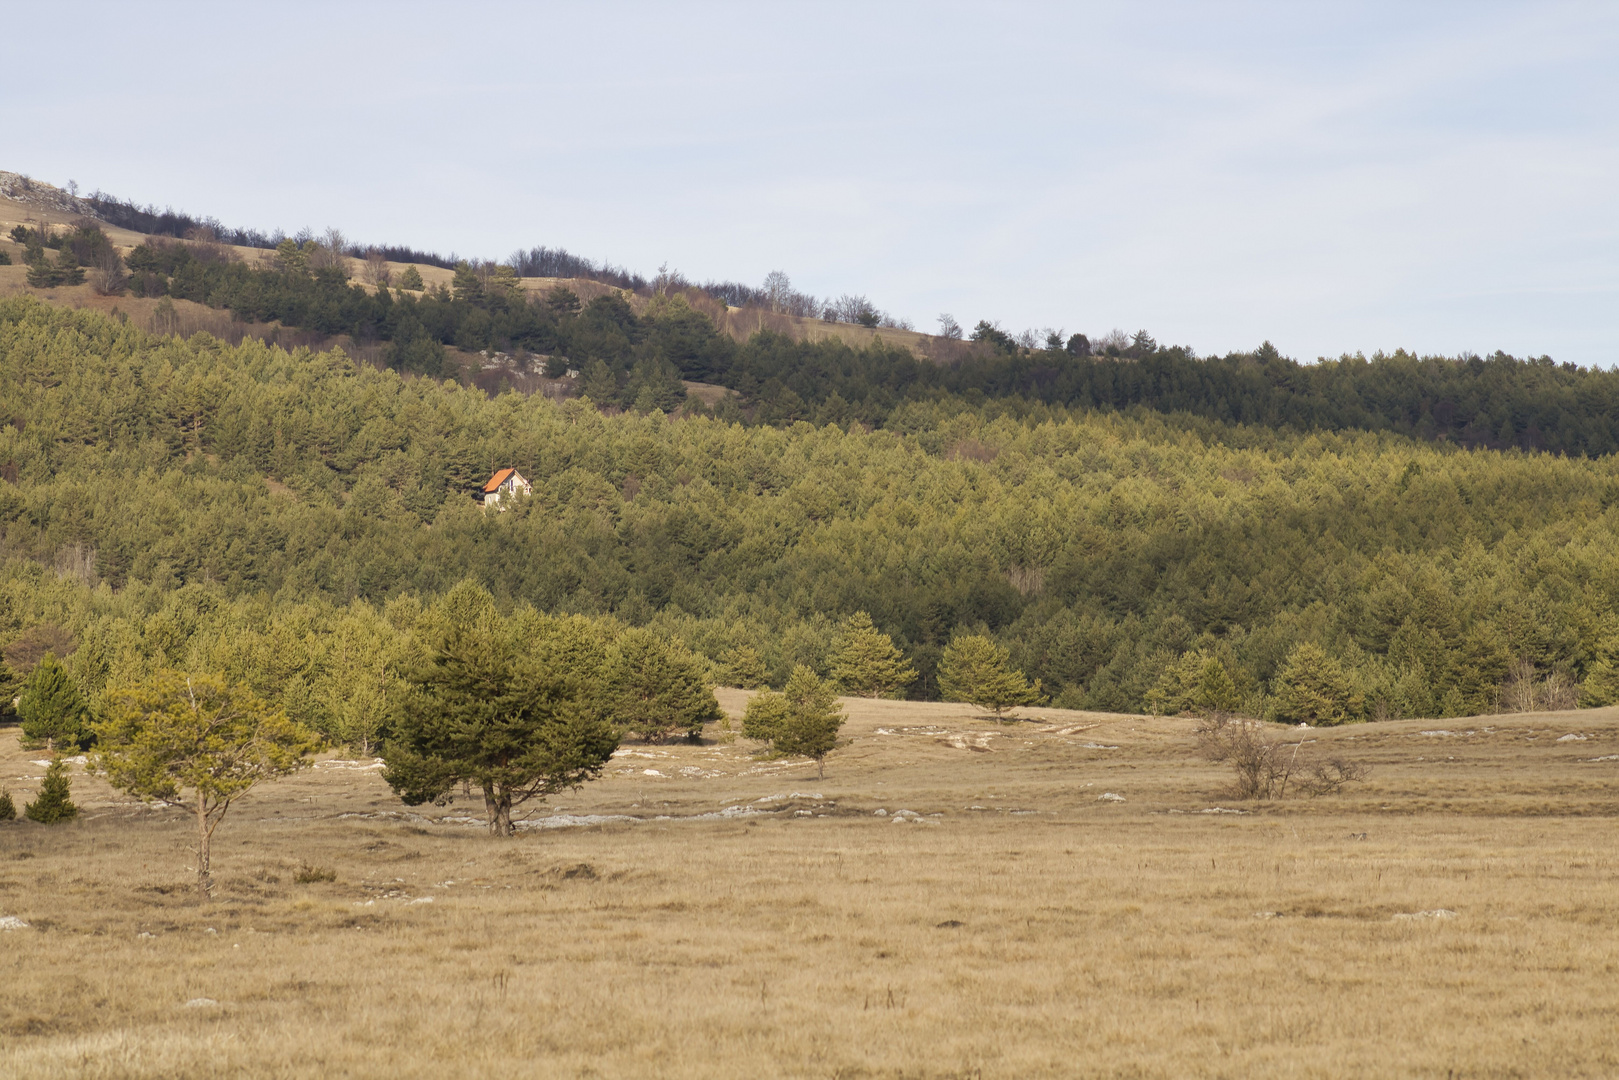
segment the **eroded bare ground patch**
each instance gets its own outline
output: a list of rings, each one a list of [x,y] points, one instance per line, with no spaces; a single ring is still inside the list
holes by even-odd
[[[199,905],[188,878],[188,824],[178,813],[143,809],[76,772],[83,821],[68,826],[0,825],[0,1075],[59,1077],[439,1075],[903,1077],[1080,1076],[1599,1076],[1619,1073],[1611,1020],[1619,1001],[1618,711],[1277,732],[1364,762],[1371,775],[1341,795],[1262,802],[1231,800],[1229,773],[1199,756],[1192,721],[1032,711],[1005,725],[961,707],[859,702],[823,781],[804,763],[758,760],[744,741],[625,747],[601,781],[538,810],[515,841],[490,840],[479,827],[477,800],[411,810],[392,797],[369,761],[329,761],[242,803],[217,838],[218,900]],[[26,800],[42,768],[0,731],[0,781]]]

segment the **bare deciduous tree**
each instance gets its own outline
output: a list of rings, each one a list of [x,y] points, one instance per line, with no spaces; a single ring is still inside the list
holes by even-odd
[[[315,241],[307,256],[307,265],[312,272],[330,268],[340,269],[347,276],[348,268],[346,250],[349,245],[347,239],[341,231],[334,227],[327,229],[323,237]]]
[[[122,293],[128,284],[129,278],[122,259],[117,250],[109,245],[95,252],[92,268],[89,277],[93,288],[99,295],[110,296]]]
[[[1508,677],[1500,691],[1500,707],[1507,712],[1557,711],[1576,708],[1578,699],[1577,687],[1565,673],[1553,672],[1541,677],[1534,664],[1527,659],[1521,659],[1510,667]]]
[[[763,291],[770,309],[774,313],[787,313],[787,307],[794,295],[790,279],[784,271],[774,270],[766,275],[763,284]]]
[[[963,329],[951,314],[945,313],[938,315],[939,331],[937,336],[952,340],[961,340],[964,333]]]
[[[379,288],[386,287],[391,284],[391,269],[381,251],[374,247],[369,249],[366,254],[364,275],[367,282],[372,285]]]

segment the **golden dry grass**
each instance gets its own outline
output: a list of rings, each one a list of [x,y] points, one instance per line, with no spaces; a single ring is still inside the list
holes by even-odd
[[[1227,775],[1198,758],[1191,721],[1033,710],[1034,721],[1001,727],[957,706],[851,701],[848,745],[831,756],[824,781],[803,763],[754,761],[746,743],[626,747],[603,780],[538,812],[640,819],[535,830],[503,842],[461,823],[467,803],[409,813],[370,770],[333,761],[248,797],[217,835],[218,899],[197,904],[187,877],[188,820],[174,811],[140,810],[89,777],[75,778],[84,819],[68,826],[0,825],[0,912],[32,925],[0,935],[0,1075],[33,1077],[350,1076],[762,1077],[1377,1076],[1619,1076],[1618,710],[1387,724],[1309,733],[1304,752],[1344,752],[1374,769],[1364,786],[1336,797],[1240,807],[1221,797]],[[26,797],[44,770],[0,732],[0,777]],[[335,882],[296,882],[304,865],[335,871]],[[741,692],[721,691],[727,709],[740,711]]]

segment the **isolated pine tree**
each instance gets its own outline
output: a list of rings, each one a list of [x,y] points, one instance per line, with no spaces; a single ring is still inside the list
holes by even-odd
[[[416,266],[410,265],[402,272],[395,287],[401,290],[422,291],[424,284],[420,272]]]
[[[15,820],[17,813],[11,793],[6,789],[0,789],[0,821],[8,821]]]
[[[816,761],[819,776],[824,777],[824,758],[836,745],[837,734],[846,717],[837,702],[833,686],[816,675],[813,670],[798,664],[780,696],[785,700],[785,715],[779,723],[773,740],[774,750],[785,755],[810,757]]]
[[[867,613],[862,610],[849,617],[843,625],[841,637],[831,663],[831,674],[836,683],[848,692],[861,697],[880,698],[908,685],[916,679],[917,673],[892,641],[891,637],[878,631]]]
[[[59,757],[53,759],[47,770],[36,799],[25,807],[25,816],[36,822],[44,824],[55,824],[70,820],[77,815],[78,809],[70,800],[70,780],[65,762]]]

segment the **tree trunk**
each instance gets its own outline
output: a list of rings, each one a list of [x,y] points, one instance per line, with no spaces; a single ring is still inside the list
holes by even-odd
[[[817,759],[818,775],[818,779],[824,780],[824,758],[818,757]]]
[[[501,786],[485,783],[484,788],[490,835],[504,837],[512,836],[514,832],[511,820],[511,795],[509,790]]]
[[[198,862],[197,870],[198,878],[197,884],[200,897],[205,903],[211,899],[212,887],[210,849],[210,831],[207,824],[206,806],[203,794],[199,791],[196,797],[196,813],[199,832],[199,844],[197,852]]]

